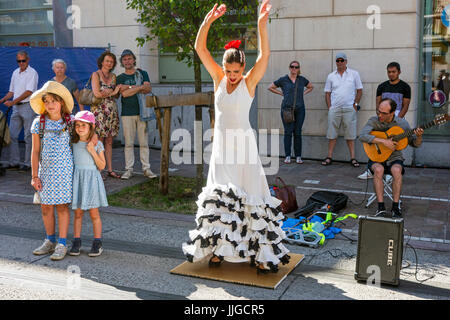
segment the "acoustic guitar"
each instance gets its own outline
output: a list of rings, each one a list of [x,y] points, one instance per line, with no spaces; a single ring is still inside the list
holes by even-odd
[[[401,150],[405,149],[408,145],[408,138],[413,134],[415,129],[412,129],[405,131],[399,126],[395,126],[385,131],[371,131],[370,134],[378,138],[387,139],[391,139],[397,143],[396,150]],[[380,143],[363,143],[364,150],[367,155],[369,159],[375,162],[383,162],[387,160],[393,151]],[[442,125],[448,121],[450,117],[447,113],[443,115],[437,115],[433,120],[426,124],[417,128],[427,129],[434,126],[438,125]]]

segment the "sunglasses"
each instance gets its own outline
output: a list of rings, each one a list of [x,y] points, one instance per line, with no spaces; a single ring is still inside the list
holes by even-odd
[[[293,68],[298,69],[301,67],[297,66],[289,66],[289,68]]]
[[[28,60],[24,59],[26,60],[17,60],[17,63],[24,63]]]
[[[341,63],[342,63],[346,60],[342,59],[337,59],[336,62]]]

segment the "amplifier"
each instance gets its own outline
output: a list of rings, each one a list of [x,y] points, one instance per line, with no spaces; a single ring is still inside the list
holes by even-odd
[[[358,247],[355,274],[355,279],[359,281],[363,281],[388,284],[393,285],[399,285],[400,270],[402,265],[404,219],[395,219],[367,216],[359,216]]]

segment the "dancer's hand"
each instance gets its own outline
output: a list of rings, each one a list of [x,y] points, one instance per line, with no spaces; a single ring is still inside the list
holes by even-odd
[[[226,10],[226,6],[225,4],[221,4],[218,8],[218,4],[216,3],[211,11],[205,16],[204,23],[206,23],[210,24],[225,14]]]
[[[260,12],[258,20],[258,24],[261,25],[266,25],[268,20],[269,14],[270,11],[272,6],[269,2],[271,1],[269,0],[265,0],[262,4],[260,8]]]

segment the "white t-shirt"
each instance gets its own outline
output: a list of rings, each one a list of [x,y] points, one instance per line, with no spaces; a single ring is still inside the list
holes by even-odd
[[[356,90],[363,88],[359,73],[355,70],[351,69],[347,67],[342,76],[338,72],[337,70],[329,74],[326,81],[324,91],[327,92],[331,92],[331,108],[352,108],[355,98],[356,94]]]
[[[26,70],[20,73],[20,68],[17,68],[13,73],[11,79],[9,91],[14,93],[13,99],[15,99],[21,95],[26,91],[30,91],[33,92],[37,90],[38,80],[38,74],[35,69],[30,66],[28,66]],[[29,102],[30,98],[31,97],[26,98],[20,102]]]

